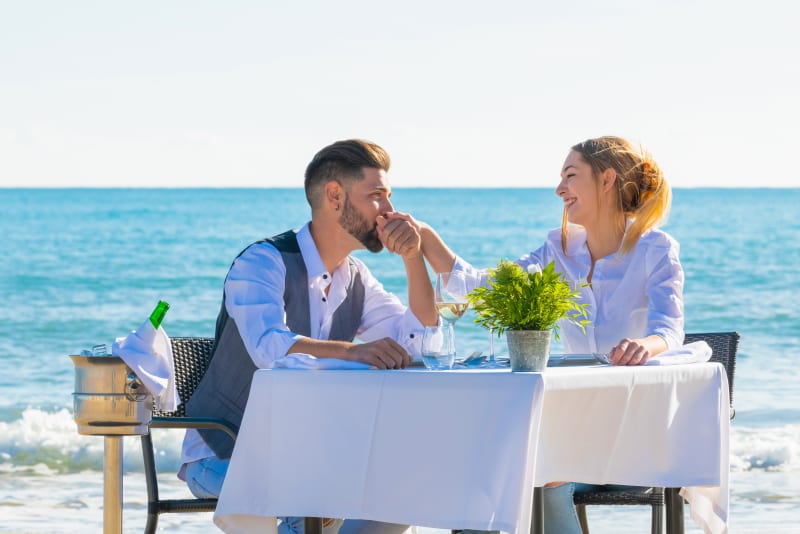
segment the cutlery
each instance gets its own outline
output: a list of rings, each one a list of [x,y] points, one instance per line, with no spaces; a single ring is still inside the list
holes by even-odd
[[[481,351],[474,351],[466,358],[462,361],[458,362],[462,365],[469,367],[476,366],[480,365],[486,358]]]
[[[547,364],[550,366],[590,365],[600,363],[612,365],[608,353],[572,353],[568,354],[551,354]]]
[[[593,355],[596,359],[602,363],[611,365],[612,363],[610,359],[610,353],[593,353]]]

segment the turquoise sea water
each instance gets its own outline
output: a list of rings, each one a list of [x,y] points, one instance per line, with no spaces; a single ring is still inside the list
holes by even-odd
[[[232,258],[250,242],[305,223],[309,209],[301,189],[209,190],[44,190],[0,189],[2,252],[0,259],[0,390],[0,532],[99,532],[102,528],[102,438],[79,436],[72,419],[73,366],[67,355],[126,334],[141,323],[160,298],[172,304],[163,325],[170,336],[212,336],[224,277]],[[732,489],[731,532],[787,532],[791,520],[800,517],[800,372],[800,319],[795,288],[800,287],[800,247],[800,190],[676,189],[671,217],[665,229],[679,240],[687,277],[685,295],[687,332],[738,330],[742,336],[734,392],[736,412],[731,439]],[[515,258],[541,244],[547,230],[560,224],[561,201],[548,189],[397,189],[394,194],[394,206],[434,225],[455,251],[476,265],[493,265],[501,258]],[[144,492],[137,440],[125,437],[125,531],[135,532],[144,527]],[[589,510],[594,532],[647,531],[647,511]],[[185,488],[173,477],[178,467],[181,433],[166,433],[157,441],[159,466],[166,471],[165,492],[184,496]],[[360,253],[377,277],[405,300],[403,263],[393,255]],[[469,313],[457,325],[458,346],[482,350],[489,344],[486,332],[473,324]],[[180,533],[213,531],[209,515],[164,517],[162,523]]]

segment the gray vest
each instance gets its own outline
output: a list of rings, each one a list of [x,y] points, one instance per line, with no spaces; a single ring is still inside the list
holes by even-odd
[[[212,417],[225,419],[240,426],[248,398],[253,374],[256,368],[245,347],[235,322],[228,316],[225,305],[225,292],[216,326],[215,341],[208,369],[194,393],[186,404],[186,414],[193,417]],[[296,231],[291,230],[282,234],[256,242],[254,245],[266,242],[270,243],[280,252],[286,268],[284,296],[284,307],[287,325],[292,332],[310,337],[310,324],[308,274],[297,241]],[[355,263],[348,258],[351,277],[346,298],[333,314],[329,340],[353,341],[361,321],[364,301],[364,286]],[[233,440],[222,431],[201,428],[200,433],[204,440],[220,459],[230,458],[233,448]]]

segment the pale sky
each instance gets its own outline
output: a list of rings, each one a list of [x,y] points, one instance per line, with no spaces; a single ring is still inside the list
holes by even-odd
[[[797,150],[800,115],[800,3],[793,0],[690,0],[516,1],[492,0],[300,1],[75,1],[0,0],[0,187],[80,186],[125,187],[301,187],[304,168],[315,152],[335,140],[356,137],[372,140],[391,152],[391,186],[554,187],[569,146],[587,138],[614,133],[646,145],[676,187],[800,187]]]

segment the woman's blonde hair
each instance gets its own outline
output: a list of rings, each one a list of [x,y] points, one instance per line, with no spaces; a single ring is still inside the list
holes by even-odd
[[[633,219],[633,223],[625,233],[620,250],[623,255],[632,251],[641,235],[665,221],[668,217],[671,203],[671,189],[660,168],[648,151],[643,148],[636,149],[630,142],[622,138],[613,136],[604,136],[587,140],[572,147],[591,168],[593,175],[596,180],[609,168],[616,170],[617,198],[617,207],[625,216],[622,225],[628,218]],[[567,219],[565,211],[562,223],[562,246],[566,253]]]

